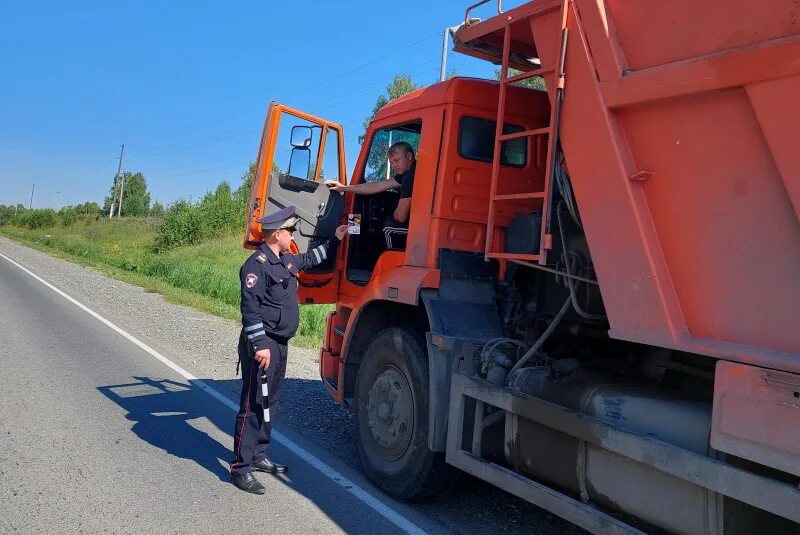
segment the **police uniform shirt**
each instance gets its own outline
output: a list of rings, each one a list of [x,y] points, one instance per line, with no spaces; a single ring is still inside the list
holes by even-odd
[[[266,340],[269,335],[284,341],[294,336],[299,325],[299,306],[297,300],[298,281],[297,274],[303,270],[321,263],[334,251],[339,242],[335,238],[303,254],[282,253],[279,258],[265,243],[250,256],[240,269],[242,322],[245,336],[255,352],[267,347]]]

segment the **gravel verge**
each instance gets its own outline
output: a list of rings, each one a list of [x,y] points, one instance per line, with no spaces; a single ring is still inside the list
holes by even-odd
[[[238,397],[242,380],[236,375],[236,352],[240,323],[200,312],[191,308],[166,302],[161,295],[148,292],[142,288],[113,279],[94,269],[69,262],[19,244],[0,236],[0,252],[17,262],[154,348],[202,379],[210,380],[216,388],[226,390]],[[319,378],[319,355],[317,350],[290,346],[284,395],[279,414],[279,425],[286,425],[306,438],[316,446],[355,467],[359,464],[353,435],[352,414],[348,408],[337,405],[327,394]],[[464,475],[459,481],[456,491],[441,500],[415,506],[434,518],[442,527],[455,533],[517,533],[576,534],[584,531],[542,510],[489,485]],[[57,356],[58,340],[53,349]]]

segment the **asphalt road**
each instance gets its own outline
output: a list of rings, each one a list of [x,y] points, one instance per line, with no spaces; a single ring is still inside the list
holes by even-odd
[[[130,533],[307,532],[389,533],[398,532],[578,535],[585,532],[549,513],[485,483],[464,475],[452,491],[426,503],[409,505],[396,502],[376,489],[363,475],[359,465],[352,429],[352,412],[330,400],[319,380],[317,351],[290,346],[286,389],[276,428],[279,441],[272,446],[270,456],[291,466],[290,477],[258,476],[269,487],[267,496],[249,496],[227,482],[232,443],[232,424],[241,384],[235,373],[235,350],[240,324],[167,302],[160,296],[0,237],[0,461],[0,533]],[[85,310],[48,286],[49,282],[89,309]]]
[[[0,257],[0,365],[3,381],[0,390],[0,533],[243,533],[268,532],[361,533],[442,532],[426,516],[371,492],[368,483],[355,471],[314,453],[314,466],[280,444],[273,445],[275,455],[292,466],[288,477],[258,476],[267,488],[266,496],[247,495],[229,484],[227,464],[231,458],[233,401],[227,393],[216,398],[147,351],[8,261]],[[285,439],[294,441],[301,455],[308,451],[301,437],[292,437],[283,429]]]

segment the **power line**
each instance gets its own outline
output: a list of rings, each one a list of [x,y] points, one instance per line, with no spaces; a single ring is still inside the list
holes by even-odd
[[[355,100],[361,96],[360,93],[365,93],[364,89],[369,89],[365,94],[373,94],[371,87],[392,81],[384,77],[381,78],[367,84],[360,84],[358,89],[355,91],[357,96],[353,96],[354,91],[350,91],[311,104],[305,107],[309,108],[346,96],[351,97],[341,103],[337,103],[335,106],[344,103]],[[409,74],[413,72],[417,72],[421,68],[440,61],[438,59],[434,59],[416,65],[405,70],[405,72],[400,74]],[[334,106],[329,106],[322,109],[330,109]],[[392,79],[398,75],[392,75]]]
[[[251,108],[217,120],[181,130],[172,135],[164,136],[159,136],[142,141],[136,142],[133,144],[136,146],[140,146],[144,145],[145,147],[153,141],[165,139],[174,139],[175,135],[187,132],[191,132],[205,128],[209,126],[213,126],[244,115],[249,115],[258,108]],[[159,146],[157,143],[156,148]]]
[[[145,150],[140,153],[134,150],[134,156],[157,156],[176,153],[204,147],[244,135],[246,130],[261,122],[256,121],[244,126],[227,130],[209,140],[200,140],[196,143],[179,143],[165,146],[156,144],[148,149],[147,144],[159,140],[175,138],[175,136],[158,136],[134,143],[138,146],[145,145]],[[312,85],[301,89],[287,96],[283,100],[290,99],[298,95],[352,74],[440,35],[438,30],[420,39],[382,54],[378,57]],[[355,93],[351,91],[326,98],[305,108],[333,102],[321,109],[326,111],[363,98],[372,93],[371,87],[387,82],[386,76],[365,84],[360,84]],[[249,115],[256,110],[263,110],[261,105],[218,119],[179,131],[178,133],[191,132],[223,123],[242,116]],[[166,174],[157,176],[180,176],[227,169],[232,167],[206,168],[196,170]],[[91,169],[81,173],[83,174],[95,173],[113,161],[115,157]],[[413,72],[438,60],[431,60],[407,69],[408,73]],[[121,149],[116,177],[120,175],[124,149],[124,144]],[[112,188],[112,200],[108,217],[112,217],[115,201]],[[204,164],[207,165],[237,158],[236,156]],[[30,206],[32,206],[35,188],[34,184],[31,193]],[[186,168],[179,166],[168,169],[180,170]],[[121,201],[118,206],[118,214],[121,209]],[[348,97],[343,100],[335,102],[342,97]],[[122,195],[120,191],[120,202]]]
[[[134,152],[136,156],[157,156],[167,154],[173,154],[207,146],[247,134],[259,122],[252,122],[246,126],[224,131],[216,137],[196,143],[182,144],[175,144],[147,149],[140,153]],[[361,99],[374,94],[372,87],[384,83],[390,82],[391,78],[383,77],[365,84],[360,84],[355,93],[351,91],[330,97],[303,107],[307,109],[314,108],[322,104],[334,102],[322,108],[323,112]],[[439,35],[438,31],[421,39],[387,53],[376,59],[369,61],[317,84],[302,89],[290,95],[287,99],[318,87],[331,81],[345,76],[376,63],[390,56],[401,52]],[[182,176],[230,169],[230,166],[215,168],[202,168],[180,172],[163,174],[157,172],[153,173],[159,177]],[[411,74],[440,61],[437,57],[404,70],[406,74]],[[217,124],[249,113],[256,108],[251,109],[205,124],[203,127]],[[178,166],[166,170],[181,170],[187,168]],[[193,131],[200,127],[184,130]],[[231,157],[219,161],[224,161],[235,158]],[[335,102],[343,97],[348,97],[343,100]]]
[[[162,150],[134,154],[138,156],[156,156],[164,154],[172,154],[196,148],[203,147],[238,137],[245,134],[250,133],[250,129],[260,123],[260,121],[252,123],[246,127],[242,127],[225,131],[218,137],[213,138],[207,141],[185,145],[174,145],[169,148],[166,147]],[[321,104],[336,100],[344,97],[348,97],[340,102],[315,110],[316,114],[320,111],[324,112],[342,105],[373,94],[373,86],[389,82],[385,76],[366,84],[361,84],[359,88],[356,92],[350,91],[304,106],[305,109],[312,109]],[[438,59],[433,59],[416,65],[406,70],[406,73],[411,73],[419,71],[421,67],[425,67],[438,62]]]
[[[237,166],[232,165],[228,165],[215,168],[198,170],[194,170],[185,172],[174,173],[164,174],[160,174],[156,173],[154,176],[158,178],[171,177],[192,175],[196,175],[200,174],[232,169]]]
[[[394,55],[410,48],[433,37],[438,37],[440,32],[436,32],[424,38],[402,47],[390,53],[384,55],[376,59],[363,64],[355,68],[340,74],[336,77],[327,79],[314,85],[296,92],[286,97],[288,99],[307,91],[321,86],[327,84],[331,81],[353,73],[365,67],[382,61],[387,57]]]
[[[326,106],[321,109],[323,113],[348,103],[356,101],[374,94],[373,86],[390,82],[386,77],[382,77],[367,84],[362,84],[355,94],[351,91],[330,97],[304,107],[306,109],[312,109],[319,105],[346,97],[345,99]],[[250,133],[249,128],[239,128],[226,131],[220,136],[201,143],[173,146],[175,148],[147,153],[138,153],[137,156],[156,156],[164,154],[174,154],[211,145]],[[182,172],[187,167],[179,166],[162,170],[177,170],[181,172],[165,174],[149,171],[148,174],[154,174],[159,177],[178,176],[184,176],[189,174],[211,172],[221,169],[228,169],[229,167],[210,169],[204,167],[193,171]],[[423,62],[405,70],[406,74],[415,73],[434,63],[438,63],[439,59],[434,59]],[[224,161],[234,158],[232,157],[216,161]],[[216,162],[210,162],[205,165],[209,165]],[[319,108],[315,112],[319,114]]]
[[[147,173],[155,173],[177,171],[187,170],[193,168],[198,165],[202,168],[224,162],[229,162],[233,160],[242,160],[241,156],[237,155],[235,156],[230,156],[223,158],[198,164],[197,162],[188,166],[184,164],[162,168],[150,169]]]
[[[384,60],[399,53],[439,35],[441,31],[437,31],[418,40],[383,54],[379,57],[361,64],[347,71],[338,74],[332,77],[326,77],[324,81],[299,90],[281,100],[285,100],[308,91],[329,83],[334,80],[347,76],[364,68]],[[264,109],[261,105],[206,123],[179,131],[178,134],[193,131],[218,124],[244,115],[248,115],[254,111]],[[174,136],[158,136],[147,140],[132,143],[132,145],[146,145],[153,141],[172,137]]]
[[[158,156],[164,154],[179,152],[195,148],[203,147],[215,143],[235,138],[247,132],[245,130],[257,124],[255,121],[251,126],[238,128],[227,131],[210,140],[203,140],[197,143],[183,144],[178,144],[161,148],[157,150],[146,151],[141,153],[133,152],[137,156]]]
[[[253,121],[250,125],[225,131],[219,136],[207,141],[185,145],[180,144],[164,147],[159,150],[153,149],[134,155],[143,156],[157,156],[165,154],[173,154],[204,147],[235,138],[250,133],[250,129],[259,123]],[[329,110],[370,95],[373,91],[372,87],[387,82],[387,77],[383,77],[366,84],[361,84],[355,96],[352,91],[324,99],[313,104],[303,107],[307,109],[314,108],[320,104],[335,101],[344,96],[348,97],[341,101],[324,107],[323,111],[327,112]],[[418,71],[422,68],[438,62],[437,58],[416,65],[404,71],[408,74]],[[430,36],[426,38],[396,50],[394,53],[398,53],[432,37]],[[159,176],[179,176],[192,173],[185,172]],[[214,170],[203,169],[197,172],[210,172]],[[343,76],[358,69],[354,69],[339,76]],[[375,62],[375,61],[363,64],[360,68]],[[302,90],[294,94],[299,94]]]

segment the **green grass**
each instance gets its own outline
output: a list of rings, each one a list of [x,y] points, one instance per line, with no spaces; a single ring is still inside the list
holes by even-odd
[[[110,220],[80,220],[70,227],[57,226],[33,230],[10,226],[0,226],[0,235],[82,265],[92,266],[113,277],[163,295],[167,301],[192,307],[211,314],[239,321],[241,317],[239,309],[239,268],[251,252],[242,248],[240,232],[216,238],[197,245],[181,247],[159,254],[152,252],[155,230],[161,220],[152,218],[126,218]],[[321,345],[326,312],[333,309],[333,305],[301,305],[300,327],[292,343],[299,346],[317,348]]]

